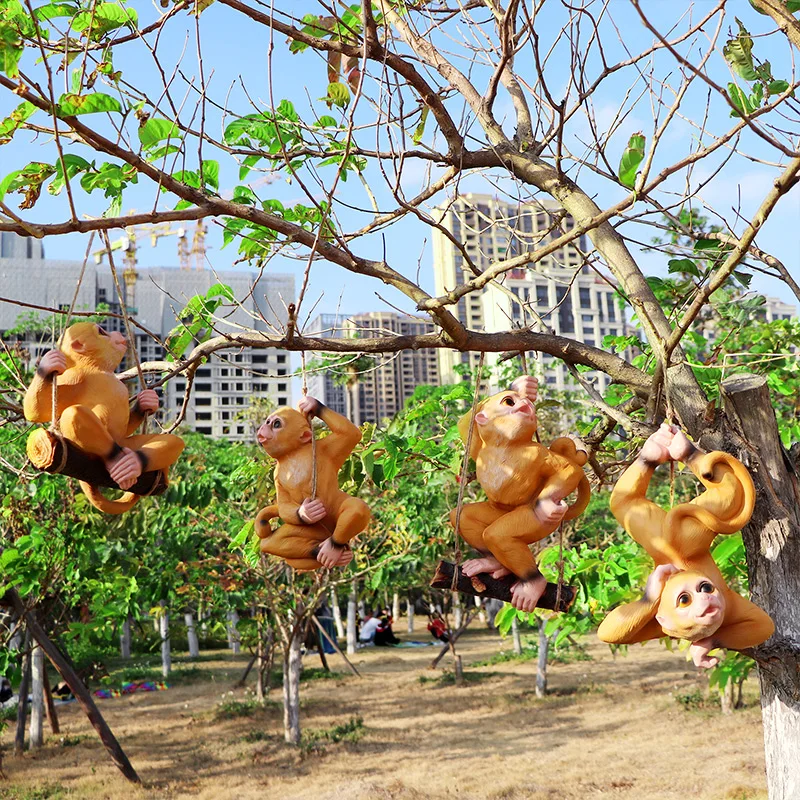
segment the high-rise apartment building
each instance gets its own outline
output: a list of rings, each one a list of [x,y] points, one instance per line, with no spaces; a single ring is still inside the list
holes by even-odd
[[[765,301],[764,309],[766,322],[771,322],[777,320],[789,320],[797,318],[797,307],[783,301],[778,298],[766,296]]]
[[[229,270],[216,274],[209,270],[184,270],[176,268],[140,268],[129,307],[134,306],[136,319],[163,342],[170,331],[178,325],[177,316],[193,296],[206,293],[211,286],[220,282],[230,286],[240,305],[222,309],[214,325],[215,332],[237,332],[244,328],[272,333],[281,330],[286,324],[286,307],[294,298],[294,275],[262,274],[241,270]],[[265,398],[274,406],[291,405],[291,369],[289,353],[283,350],[243,348],[216,353],[197,369],[185,419],[186,426],[205,434],[237,440],[252,440],[259,421],[247,413],[255,399]],[[30,248],[26,239],[3,232],[0,241],[0,277],[5,297],[48,308],[69,309],[81,271],[82,262],[45,260],[39,241]],[[122,307],[109,269],[91,262],[87,263],[75,305],[76,311],[94,311],[101,303],[117,314]],[[164,386],[161,413],[166,421],[174,418],[181,406],[186,383],[185,377],[179,375]],[[163,360],[166,354],[163,345],[138,329],[135,334],[139,361]],[[25,310],[12,303],[0,302],[0,336],[6,339]],[[35,359],[54,344],[50,337],[28,336],[21,343]],[[122,321],[109,317],[107,328],[122,331]]]
[[[439,383],[437,359],[434,350],[408,350],[395,353],[368,355],[351,362],[354,374],[348,386],[334,380],[332,370],[310,374],[308,378],[309,392],[334,410],[347,416],[357,424],[380,421],[392,417],[401,410],[418,385]],[[369,338],[428,334],[434,331],[434,325],[428,318],[397,313],[392,311],[379,311],[350,315],[320,315],[309,324],[307,331],[310,335],[327,337],[346,336]]]
[[[483,288],[462,298],[452,310],[468,328],[479,331],[494,332],[529,326],[535,331],[548,331],[599,347],[605,335],[623,335],[626,327],[613,280],[600,275],[586,264],[584,254],[589,249],[587,238],[582,234],[575,242],[562,247],[532,265],[511,270]],[[483,271],[498,260],[511,258],[557,238],[574,227],[574,221],[553,202],[514,203],[479,194],[464,194],[439,210],[439,219],[452,238],[435,229],[433,237],[435,292],[440,296],[474,276],[464,258],[465,253],[479,271]],[[571,385],[571,378],[564,364],[551,356],[528,353],[529,372],[539,363],[538,374],[553,388],[564,389]],[[458,364],[478,365],[478,354],[439,350],[439,368],[442,381],[453,382],[458,379],[454,367]],[[601,390],[608,384],[608,377],[599,373],[587,373]],[[486,365],[496,362],[498,355],[487,354]]]

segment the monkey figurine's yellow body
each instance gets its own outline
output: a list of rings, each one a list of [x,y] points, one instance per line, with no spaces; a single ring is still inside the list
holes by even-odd
[[[638,458],[618,480],[611,497],[611,510],[617,520],[654,560],[656,568],[649,578],[643,599],[614,608],[600,626],[598,634],[603,642],[628,644],[667,636],[689,640],[695,665],[709,667],[718,662],[707,654],[714,648],[745,648],[760,644],[773,634],[774,623],[763,610],[728,587],[709,551],[716,535],[737,533],[749,520],[755,503],[755,489],[747,469],[734,457],[719,451],[705,453],[696,448],[677,428],[665,424],[647,440]],[[693,501],[679,505],[667,512],[646,498],[646,492],[656,466],[671,460],[685,462],[707,490]]]
[[[563,520],[573,519],[585,509],[590,495],[590,486],[582,468],[587,459],[586,452],[578,451],[572,439],[558,438],[548,448],[532,440],[538,427],[534,404],[538,386],[535,377],[524,376],[514,381],[511,389],[488,398],[479,405],[474,416],[470,455],[476,461],[477,479],[487,496],[488,501],[463,505],[458,533],[484,557],[464,562],[463,570],[469,577],[488,572],[496,579],[513,573],[519,580],[512,588],[512,604],[520,610],[533,611],[547,583],[539,571],[529,546],[551,534]],[[459,429],[465,444],[469,437],[471,414],[467,414],[459,421]],[[577,501],[569,507],[564,499],[577,489]],[[451,524],[455,525],[456,510],[450,516]]]
[[[369,509],[364,502],[341,491],[338,484],[338,472],[361,439],[360,428],[311,397],[304,397],[299,404],[299,411],[288,408],[280,409],[269,416],[259,429],[257,439],[268,454],[276,459],[275,476],[277,504],[266,507],[259,512],[255,524],[262,552],[280,557],[296,570],[313,570],[321,567],[344,566],[353,558],[349,543],[355,536],[365,530],[371,517]],[[316,442],[316,465],[317,475],[316,496],[312,498],[313,468],[312,433],[309,416],[317,416],[330,428],[331,434]],[[279,516],[284,524],[272,532],[269,522]]]
[[[26,420],[40,423],[50,422],[52,417],[52,380],[57,382],[57,412],[61,434],[84,452],[103,461],[111,477],[121,489],[130,488],[144,471],[166,471],[178,458],[184,447],[181,437],[168,434],[133,435],[146,414],[158,410],[158,397],[154,390],[144,390],[138,396],[134,408],[130,410],[128,390],[114,373],[127,351],[127,340],[119,332],[108,333],[96,323],[83,322],[71,325],[66,331],[59,350],[51,350],[43,356],[33,380],[25,395],[23,406]],[[133,506],[139,497],[129,491],[116,501],[105,498],[97,487],[81,480],[81,487],[92,504],[105,513],[120,514]]]

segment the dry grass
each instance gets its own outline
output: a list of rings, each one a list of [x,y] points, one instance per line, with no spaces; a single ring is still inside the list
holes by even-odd
[[[94,735],[65,748],[52,735],[41,752],[4,760],[9,782],[0,783],[0,797],[18,800],[192,798],[248,800],[267,796],[287,800],[446,800],[523,800],[607,798],[658,800],[691,797],[695,800],[761,800],[766,799],[760,713],[757,704],[726,718],[714,711],[686,711],[672,696],[691,692],[699,685],[695,671],[680,655],[667,653],[655,642],[613,659],[605,645],[590,643],[593,660],[551,667],[551,697],[538,701],[533,690],[534,664],[511,663],[479,668],[480,679],[459,688],[440,681],[419,682],[437,648],[361,651],[355,660],[365,677],[303,683],[303,726],[318,733],[314,749],[294,749],[282,743],[281,709],[275,704],[249,715],[220,718],[214,712],[246,661],[220,653],[220,660],[202,664],[213,680],[175,687],[163,692],[102,701],[100,707],[144,781],[142,788],[132,788],[117,774]],[[460,649],[466,668],[501,648],[496,634],[476,629],[467,634]],[[75,738],[91,732],[79,709],[73,704],[60,708],[63,735]],[[358,735],[335,741],[323,734],[359,716],[364,720]]]

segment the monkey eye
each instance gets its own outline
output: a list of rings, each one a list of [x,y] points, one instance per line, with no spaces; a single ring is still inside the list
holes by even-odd
[[[501,402],[501,403],[508,406],[514,406],[515,402],[514,398],[510,396],[505,396]]]
[[[683,592],[678,596],[677,602],[679,607],[687,607],[691,602],[691,595],[687,592]]]
[[[277,429],[282,427],[281,421],[279,419],[275,419],[272,424],[273,429]]]
[[[707,581],[703,581],[698,585],[698,590],[703,593],[714,593],[715,588],[711,582]]]

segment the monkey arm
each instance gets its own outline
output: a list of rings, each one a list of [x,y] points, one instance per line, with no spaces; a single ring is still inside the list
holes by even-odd
[[[724,648],[741,649],[754,646],[762,643],[774,634],[775,627],[771,618],[759,607],[747,599],[737,595],[732,598],[728,595],[728,603],[735,599],[735,605],[733,609],[729,608],[725,623],[711,637],[715,646]]]
[[[23,408],[25,419],[31,422],[44,423],[52,421],[52,385],[57,376],[52,373],[48,376],[43,376],[38,369],[23,399]],[[58,383],[57,410],[58,415],[66,408],[79,402],[80,385],[62,381]]]
[[[651,601],[644,596],[641,600],[619,606],[612,611],[603,621],[599,627],[597,636],[604,642],[615,644],[632,644],[662,637],[665,635],[655,616],[658,608],[659,600]]]
[[[307,525],[299,516],[299,510],[301,503],[297,503],[292,500],[290,495],[279,481],[276,481],[276,503],[278,511],[278,515],[283,522],[293,525]]]
[[[144,420],[146,414],[140,409],[139,404],[137,399],[133,404],[130,410],[128,425],[126,431],[126,436],[131,436],[140,426]]]
[[[323,421],[332,433],[320,441],[318,446],[323,450],[327,458],[334,464],[337,471],[343,465],[347,458],[362,438],[361,430],[355,425],[343,416],[320,404],[319,410],[316,415]]]

